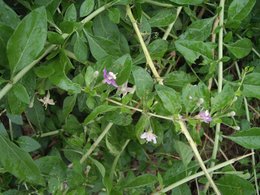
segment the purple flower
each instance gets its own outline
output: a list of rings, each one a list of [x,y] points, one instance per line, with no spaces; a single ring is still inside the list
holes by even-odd
[[[201,120],[206,123],[210,123],[212,120],[212,119],[208,110],[204,111],[200,111],[198,115],[197,114],[197,118]]]
[[[139,137],[142,139],[144,139],[148,142],[153,142],[155,145],[157,143],[157,139],[156,141],[157,136],[155,134],[154,135],[152,131],[147,131],[149,132],[145,132]]]
[[[116,74],[112,73],[114,72],[108,72],[107,74],[107,70],[104,68],[103,72],[103,76],[104,78],[103,82],[109,84],[109,85],[113,85],[114,87],[118,87],[118,85],[116,83]]]

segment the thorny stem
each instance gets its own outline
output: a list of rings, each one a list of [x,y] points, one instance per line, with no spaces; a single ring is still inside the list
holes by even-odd
[[[192,180],[202,176],[205,175],[205,172],[201,171],[202,172],[199,172],[190,176],[183,178],[185,179],[179,180],[179,181],[168,186],[160,190],[159,192],[153,193],[153,195],[159,195],[163,193],[165,193],[179,186]],[[214,171],[222,168],[232,164],[238,161],[254,154],[255,153],[252,153],[248,154],[235,158],[232,159],[219,164],[213,167],[208,169],[209,174],[210,173],[214,172]]]
[[[257,195],[259,195],[259,190],[257,178],[256,167],[255,155],[253,153],[252,158],[252,165],[254,178],[256,191]],[[244,99],[244,103],[246,114],[247,121],[250,123],[250,115],[248,107],[248,103],[246,97],[242,98]],[[235,62],[235,66],[237,71],[237,73],[239,77],[239,79],[244,79],[240,77],[242,76],[241,75],[239,67],[237,63],[238,62]],[[251,152],[254,153],[254,149],[251,149]],[[241,82],[242,84],[242,81]]]
[[[217,195],[221,195],[221,194],[215,183],[211,177],[211,176],[208,171],[200,155],[195,143],[192,138],[185,124],[182,120],[179,120],[178,122],[181,128],[182,132],[185,136],[188,141],[199,164],[204,173],[207,178],[213,189]]]
[[[142,37],[141,33],[138,27],[137,22],[134,17],[132,13],[131,9],[129,5],[127,5],[126,8],[127,14],[132,24],[137,35],[139,41],[141,45],[142,49],[144,53],[148,64],[152,72],[156,79],[159,84],[163,84],[163,80],[158,73],[153,62],[149,52]]]
[[[176,21],[182,9],[182,7],[178,7],[177,10],[176,16],[173,22],[169,25],[164,34],[162,39],[165,40],[167,39]]]

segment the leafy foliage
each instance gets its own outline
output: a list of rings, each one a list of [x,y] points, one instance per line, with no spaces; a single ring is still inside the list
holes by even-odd
[[[166,0],[162,1],[152,0],[133,1],[127,0],[84,0],[78,1],[60,0],[0,1],[0,182],[0,189],[3,194],[179,194],[216,194],[216,188],[207,188],[208,174],[206,179],[200,169],[205,163],[208,172],[218,171],[210,176],[222,194],[255,194],[258,188],[260,136],[259,122],[260,76],[260,36],[259,29],[260,19],[259,2],[255,0],[234,0],[224,1],[224,8],[214,0]],[[232,164],[243,158],[248,149],[254,150],[254,158],[243,159],[238,163]]]

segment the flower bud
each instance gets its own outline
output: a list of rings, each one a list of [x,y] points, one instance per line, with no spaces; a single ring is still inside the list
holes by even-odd
[[[226,116],[233,117],[237,114],[236,113],[235,111],[231,111],[231,112],[227,114],[228,115]]]
[[[240,129],[240,127],[238,126],[233,126],[232,128],[235,130],[239,131]]]

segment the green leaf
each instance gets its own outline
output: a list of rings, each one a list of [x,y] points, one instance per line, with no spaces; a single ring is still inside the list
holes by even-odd
[[[86,0],[81,4],[80,9],[80,17],[84,17],[90,14],[93,10],[95,5],[95,1],[93,0]]]
[[[245,19],[251,12],[256,2],[256,0],[233,0],[228,9],[228,15],[227,26],[234,27],[234,28],[238,28],[240,25],[243,19]]]
[[[227,138],[248,149],[260,149],[260,129],[259,127],[255,127],[250,129],[237,132],[234,135],[230,136],[224,136]]]
[[[78,34],[77,32],[77,36],[73,49],[74,53],[77,59],[81,62],[85,62],[88,58],[88,48],[86,44]]]
[[[110,112],[106,114],[105,117],[106,120],[120,126],[127,126],[131,124],[132,120],[132,118],[130,114],[118,112]]]
[[[229,175],[227,174],[223,176],[218,180],[216,182],[217,185],[223,195],[227,194],[230,195],[247,195],[251,194],[251,195],[255,194],[254,186],[248,181],[238,176],[234,175]]]
[[[18,99],[14,93],[13,88],[7,95],[7,103],[6,107],[7,107],[9,112],[12,114],[20,115],[24,111],[27,106],[25,103],[24,103],[19,99]]]
[[[214,19],[215,19],[213,16],[212,18],[208,18],[199,20],[197,20],[190,25],[185,32],[181,35],[180,34],[180,39],[192,40],[199,41],[204,41],[210,36]]]
[[[193,156],[193,152],[189,145],[186,144],[180,141],[176,140],[174,142],[174,146],[176,150],[180,156],[182,161],[185,166],[187,166],[190,162],[194,155]]]
[[[13,29],[10,27],[4,24],[1,24],[0,22],[0,66],[3,65],[1,66],[7,67],[8,63],[7,55],[6,53],[6,49],[7,43],[9,39],[13,33]]]
[[[216,97],[211,98],[211,113],[213,113],[220,110],[224,109],[228,104],[230,104],[234,97],[234,92],[233,88],[229,85],[225,85],[222,91],[215,96]]]
[[[3,168],[21,180],[23,180],[30,183],[41,185],[45,185],[43,177],[42,177],[38,168],[35,164],[30,155],[26,152],[13,143],[8,139],[4,137],[0,133],[0,157],[1,155],[0,161]]]
[[[55,71],[55,70],[52,65],[53,64],[48,65],[44,64],[38,67],[34,68],[34,71],[37,76],[37,77],[42,78],[47,78],[52,75]]]
[[[244,38],[240,40],[239,40],[234,43],[229,44],[225,44],[225,45],[230,52],[238,59],[242,58],[246,56],[251,52],[252,48],[252,44],[251,40],[247,39],[248,38]]]
[[[19,84],[14,85],[13,89],[12,89],[15,95],[18,99],[24,103],[29,104],[30,102],[30,98],[28,93],[26,89],[22,84],[18,83]]]
[[[143,175],[136,177],[135,178],[128,181],[126,183],[124,186],[126,188],[135,188],[142,187],[153,184],[156,182],[157,182],[157,177],[153,175],[149,174],[143,174]]]
[[[121,52],[119,47],[112,41],[108,39],[101,37],[95,37],[91,35],[87,34],[87,38],[89,43],[91,53],[94,57],[97,60],[101,59],[109,55],[118,57],[122,55],[122,52]]]
[[[44,7],[41,7],[34,10],[22,20],[9,40],[7,46],[7,52],[9,63],[9,65],[13,75],[18,71],[25,67],[29,64],[33,62],[43,49],[44,47],[47,36],[47,19],[46,12]]]
[[[75,5],[73,4],[71,4],[67,9],[64,16],[64,21],[67,21],[76,22],[77,18],[77,14]]]
[[[251,97],[255,98],[260,99],[260,85],[255,85],[243,84],[243,88],[242,93],[245,97]]]
[[[121,17],[120,10],[117,8],[110,8],[109,10],[108,8],[109,18],[113,23],[118,24],[120,21],[120,15]]]
[[[20,148],[27,152],[31,152],[36,150],[40,148],[42,146],[38,143],[40,142],[38,142],[32,138],[28,136],[22,136],[18,138],[17,143],[19,144]]]
[[[50,76],[49,78],[51,82],[55,85],[56,85],[60,88],[64,90],[74,94],[79,93],[81,92],[81,88],[79,84],[72,82],[65,74],[65,66],[66,64],[59,61],[60,60],[56,60],[49,63],[49,65],[53,67],[55,69],[55,73]]]
[[[182,109],[180,95],[173,89],[166,86],[160,85],[156,85],[155,88],[157,93],[163,104],[164,108],[170,112],[170,113],[174,114],[178,114],[181,110]]]
[[[105,113],[110,111],[114,111],[119,108],[117,106],[103,105],[99,105],[101,106],[96,107],[87,117],[84,121],[84,123],[85,125],[89,123],[89,122],[93,120],[100,114]]]
[[[22,115],[16,115],[8,113],[7,112],[7,116],[11,121],[13,123],[19,125],[23,125],[23,120]]]
[[[63,104],[63,108],[62,110],[64,118],[67,118],[68,116],[72,111],[76,103],[77,97],[76,93],[75,95],[71,96],[67,96],[64,100]]]
[[[15,29],[18,24],[20,21],[19,17],[8,5],[7,6],[3,0],[0,0],[0,23],[2,23],[14,29]]]
[[[36,126],[39,131],[43,131],[45,129],[44,126],[45,119],[45,115],[43,107],[39,101],[37,100],[35,100],[32,108],[28,108],[25,112],[27,118],[32,124]]]
[[[183,194],[188,195],[192,195],[190,188],[187,184],[183,184],[179,186],[178,186],[172,190],[172,194],[177,195],[185,195]]]
[[[137,138],[141,143],[145,143],[145,141],[140,138],[140,137],[143,132],[148,130],[149,129],[150,121],[149,117],[148,116],[143,114],[139,119],[135,127],[135,134]]]
[[[55,32],[51,32],[49,31],[47,35],[48,42],[55,44],[63,44],[65,39],[63,38],[61,34]]]
[[[148,50],[150,54],[152,59],[154,60],[162,58],[166,52],[168,48],[168,43],[166,40],[158,39],[154,40],[156,41],[151,42],[148,46]],[[136,58],[134,62],[136,64],[141,64],[146,62],[145,54],[141,53]]]
[[[151,77],[143,68],[139,67],[135,67],[133,71],[133,75],[136,87],[136,93],[139,98],[141,98],[145,96],[147,94],[151,93],[151,92],[153,88],[153,79]]]
[[[129,78],[131,73],[132,67],[132,60],[130,55],[128,54],[126,54],[115,61],[113,66],[112,69],[116,72],[118,72],[116,82],[119,85],[121,85],[125,83]]]
[[[104,166],[102,165],[103,164],[98,161],[90,157],[89,158],[98,169],[100,173],[102,176],[103,179],[105,176],[106,170]]]
[[[198,5],[203,3],[203,0],[169,0],[172,2],[177,3],[175,4],[186,5]]]
[[[171,87],[179,89],[188,84],[192,83],[196,81],[196,77],[185,72],[181,71],[175,71],[166,75],[164,79],[164,84]]]
[[[175,19],[176,15],[176,9],[161,9],[157,11],[156,15],[150,18],[149,22],[152,28],[153,27],[162,27],[167,26],[172,23]]]
[[[180,39],[176,41],[175,40],[175,44],[177,51],[179,51],[184,57],[188,62],[193,63],[201,56],[205,59],[208,60],[213,60],[212,49],[214,48],[212,44],[210,43],[206,43],[201,41],[185,40]]]

